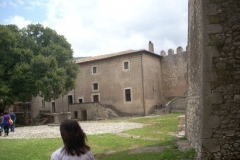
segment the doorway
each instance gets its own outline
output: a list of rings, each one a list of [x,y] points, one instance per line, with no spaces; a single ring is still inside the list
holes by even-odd
[[[52,102],[52,113],[55,113],[56,111],[55,106],[55,102]]]
[[[74,111],[74,118],[77,119],[78,117],[78,111]]]
[[[82,121],[86,121],[87,119],[87,111],[86,110],[82,110],[81,113],[81,119]]]
[[[72,104],[73,102],[73,96],[72,95],[68,95],[68,104]]]
[[[93,102],[99,102],[99,95],[93,95]]]

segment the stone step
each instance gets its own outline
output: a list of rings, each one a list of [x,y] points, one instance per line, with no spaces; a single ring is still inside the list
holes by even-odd
[[[154,109],[152,113],[152,114],[159,115],[165,114],[165,109]]]
[[[187,111],[183,110],[175,110],[173,109],[172,108],[171,113],[185,113]]]
[[[179,122],[179,125],[185,125],[185,115],[182,115],[177,117]]]
[[[177,117],[179,122],[178,129],[178,135],[181,136],[185,136],[185,115],[182,115]]]

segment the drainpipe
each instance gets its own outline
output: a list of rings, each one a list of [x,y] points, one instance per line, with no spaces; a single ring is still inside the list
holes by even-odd
[[[143,52],[141,55],[141,65],[142,79],[142,83],[143,97],[143,107],[144,115],[146,115],[145,106],[145,93],[144,80],[144,76],[143,72],[144,74],[143,69]]]

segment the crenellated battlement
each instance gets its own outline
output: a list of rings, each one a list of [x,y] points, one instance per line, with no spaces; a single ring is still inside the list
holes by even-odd
[[[168,52],[167,56],[165,52],[166,51],[162,51],[161,50],[160,55],[164,57],[160,60],[162,60],[162,68],[163,88],[163,92],[165,93],[165,97],[168,99],[172,99],[172,97],[177,97],[185,95],[186,91],[186,79],[185,75],[187,74],[187,55],[185,50],[184,52],[182,47],[178,47],[176,50],[176,54],[175,54],[173,49],[169,49]]]
[[[160,55],[165,57],[165,56],[171,56],[175,54],[173,49],[170,48],[168,51],[168,54],[166,55],[166,53],[163,49],[160,53]],[[176,49],[176,54],[182,55],[180,54],[185,53],[187,52],[182,50],[184,49],[180,46]]]

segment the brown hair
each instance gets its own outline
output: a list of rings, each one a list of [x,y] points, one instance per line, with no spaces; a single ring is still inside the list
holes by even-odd
[[[63,121],[60,126],[60,131],[61,135],[64,145],[63,150],[65,150],[67,154],[72,156],[76,155],[79,156],[86,153],[86,152],[90,150],[90,148],[86,143],[87,139],[86,134],[85,134],[80,126],[77,121],[67,119]]]

